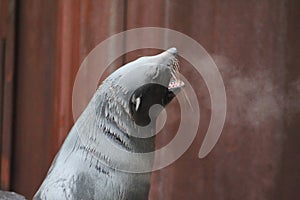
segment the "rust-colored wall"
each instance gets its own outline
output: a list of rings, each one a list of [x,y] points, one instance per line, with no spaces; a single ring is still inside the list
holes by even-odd
[[[12,145],[12,138],[14,102],[14,93],[13,91],[15,83],[15,77],[14,79],[15,69],[15,25],[16,5],[15,0],[2,0],[0,3],[0,153],[1,151],[0,158],[1,163],[0,166],[0,185],[2,189],[9,189],[11,181],[11,167]]]
[[[29,197],[33,194],[45,173],[52,158],[51,154],[51,140],[54,130],[53,126],[54,104],[54,94],[55,72],[57,68],[55,63],[57,47],[55,43],[56,39],[56,22],[57,4],[52,1],[43,1],[28,0],[24,1],[18,1],[17,10],[17,18],[16,53],[15,57],[16,61],[16,68],[15,111],[13,122],[13,149],[11,182],[12,189]]]
[[[299,123],[300,65],[298,57],[300,49],[299,38],[300,33],[299,20],[300,1],[294,0],[273,0],[251,1],[231,0],[227,1],[181,0],[112,0],[86,1],[74,0],[54,1],[25,0],[16,2],[16,52],[14,56],[16,75],[14,79],[15,86],[13,104],[14,115],[13,122],[13,132],[8,129],[5,133],[10,133],[13,137],[12,147],[11,189],[31,197],[46,174],[52,159],[73,123],[71,108],[71,100],[74,78],[80,64],[87,54],[99,43],[113,34],[129,29],[147,26],[154,26],[170,28],[186,34],[196,40],[212,55],[223,77],[227,93],[228,109],[225,126],[220,139],[213,151],[205,158],[200,160],[197,156],[210,118],[210,104],[208,91],[202,78],[186,60],[181,59],[182,73],[192,83],[200,104],[201,119],[197,137],[186,153],[173,164],[153,174],[150,199],[281,199],[299,199],[300,167]],[[169,113],[167,125],[157,139],[158,146],[164,145],[174,136],[178,122],[178,106],[175,101],[168,108]],[[123,63],[133,59],[140,55],[153,54],[153,50],[138,50],[118,59],[107,72],[106,76]],[[114,47],[109,50],[113,53]]]

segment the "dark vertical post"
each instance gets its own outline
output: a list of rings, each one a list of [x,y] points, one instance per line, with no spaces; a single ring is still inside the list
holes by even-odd
[[[25,0],[23,1],[18,1],[17,36],[17,40],[16,51],[17,55],[16,60],[16,86],[14,128],[12,175],[11,181],[13,190],[22,194],[30,199],[40,184],[48,169],[52,158],[50,153],[53,130],[54,100],[54,85],[56,66],[56,18],[57,10],[56,1],[50,0],[41,1],[37,0]]]
[[[11,166],[12,146],[13,112],[13,108],[15,72],[15,25],[16,7],[15,0],[0,0],[0,11],[1,15],[0,20],[0,32],[1,36],[0,47],[0,71],[1,69],[0,76],[0,99],[0,130],[0,144],[1,160],[0,169],[1,189],[8,190],[10,187],[11,179]]]

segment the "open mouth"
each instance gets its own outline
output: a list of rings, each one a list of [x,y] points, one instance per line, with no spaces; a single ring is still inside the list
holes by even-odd
[[[177,80],[172,77],[168,86],[169,91],[170,90],[183,87],[185,85],[184,82],[178,79]]]

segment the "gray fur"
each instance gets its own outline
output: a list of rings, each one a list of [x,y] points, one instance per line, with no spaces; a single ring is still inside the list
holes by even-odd
[[[146,157],[141,156],[137,161],[126,155],[131,152],[149,152],[154,151],[155,145],[154,143],[155,137],[143,138],[137,138],[133,136],[141,136],[145,137],[153,135],[155,131],[155,124],[153,119],[147,128],[142,128],[136,125],[132,117],[130,109],[130,99],[136,90],[143,85],[151,83],[159,83],[167,88],[170,81],[172,69],[172,60],[177,53],[176,49],[173,48],[165,52],[156,56],[143,57],[124,66],[119,69],[107,78],[98,89],[87,107],[73,127],[56,157],[45,179],[33,199],[51,200],[78,199],[93,199],[97,200],[106,199],[122,200],[131,199],[148,199],[151,173],[131,173],[118,170],[115,168],[130,167],[134,163],[138,163],[137,166],[146,167],[152,166],[154,155]]]

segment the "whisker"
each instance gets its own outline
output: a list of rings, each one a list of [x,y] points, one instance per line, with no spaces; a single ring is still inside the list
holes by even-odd
[[[187,94],[184,87],[183,89],[182,87],[182,91],[185,97],[185,98],[189,105],[192,110],[193,112],[194,110],[191,104],[190,99],[189,99]]]

